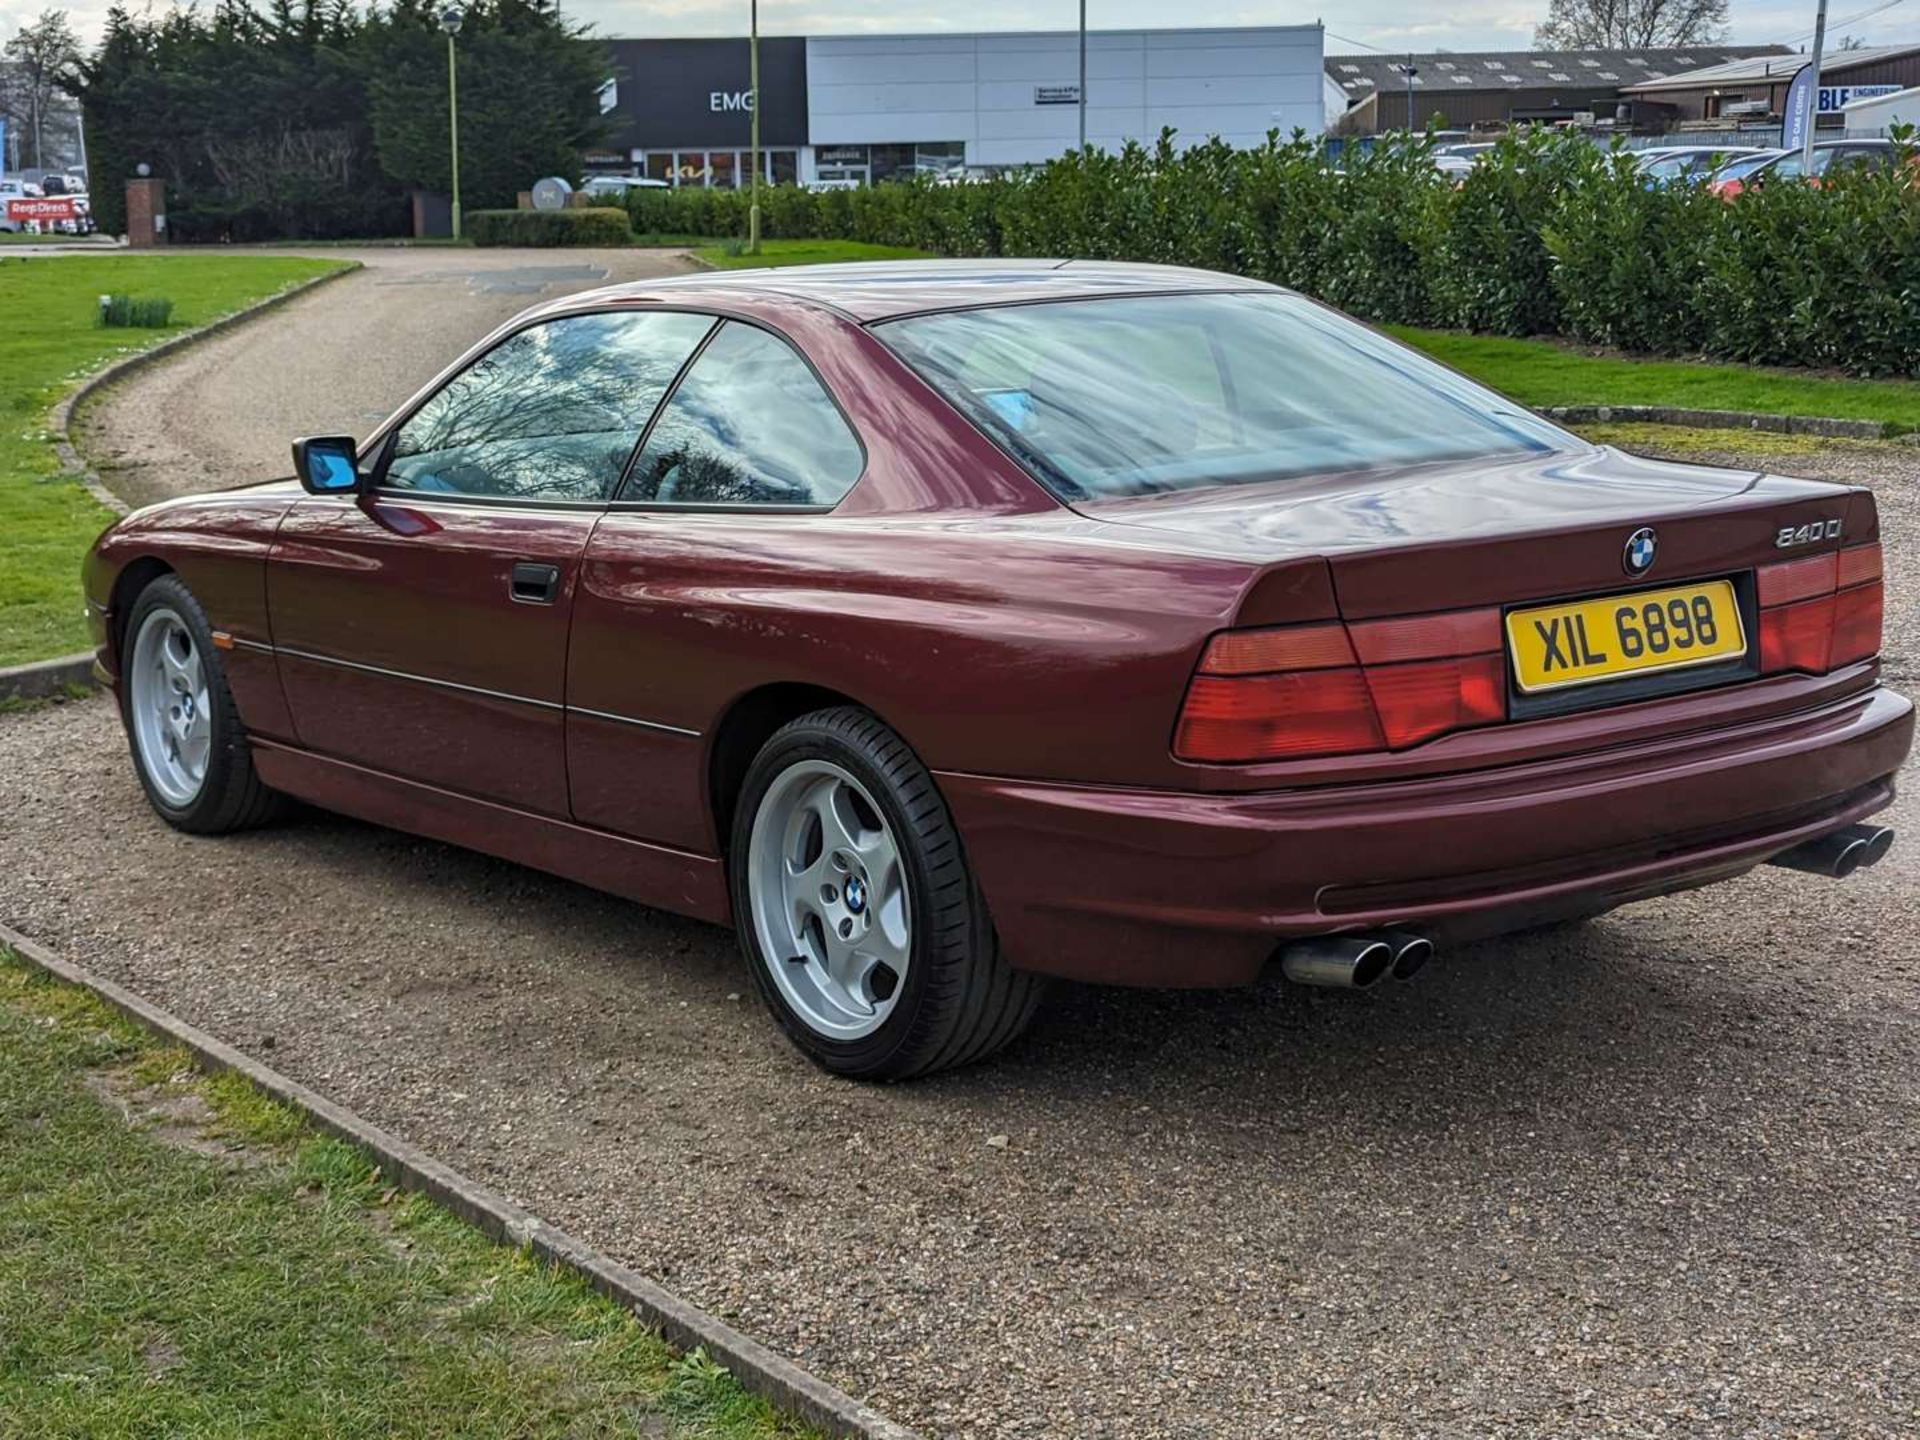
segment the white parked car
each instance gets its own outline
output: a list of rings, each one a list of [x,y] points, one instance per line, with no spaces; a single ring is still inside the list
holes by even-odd
[[[633,190],[671,188],[666,181],[646,177],[627,175],[595,175],[587,178],[579,188],[583,192],[599,200],[621,202]]]

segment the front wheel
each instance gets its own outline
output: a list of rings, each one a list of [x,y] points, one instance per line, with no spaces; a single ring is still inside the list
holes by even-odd
[[[190,590],[174,575],[153,580],[133,602],[124,633],[119,691],[123,718],[138,776],[153,808],[172,826],[192,833],[217,834],[258,825],[275,811],[280,797],[261,783],[253,768],[250,749],[216,651],[207,618]]]
[[[847,706],[806,715],[775,732],[750,767],[735,816],[730,869],[733,905],[745,958],[763,998],[793,1041],[826,1070],[857,1078],[893,1081],[969,1063],[1001,1049],[1024,1029],[1039,1001],[1042,981],[1007,967],[948,811],[928,771],[899,736],[866,711]]]

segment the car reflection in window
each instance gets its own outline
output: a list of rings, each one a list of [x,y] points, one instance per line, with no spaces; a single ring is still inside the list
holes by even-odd
[[[591,501],[609,499],[645,424],[675,374],[713,323],[710,317],[684,313],[652,312],[575,315],[532,326],[506,339],[443,387],[402,426],[384,484],[396,488],[487,497]]]
[[[709,343],[664,408],[647,441],[623,498],[662,504],[827,506],[836,503],[859,478],[865,459],[851,429],[807,364],[783,341],[753,326],[727,321]]]

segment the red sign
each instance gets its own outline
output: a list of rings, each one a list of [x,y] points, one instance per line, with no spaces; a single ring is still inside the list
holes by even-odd
[[[6,202],[8,219],[15,222],[38,221],[42,222],[72,220],[77,218],[73,196],[57,196],[41,198],[11,198]]]

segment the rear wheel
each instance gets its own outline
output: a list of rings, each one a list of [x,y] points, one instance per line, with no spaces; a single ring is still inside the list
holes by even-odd
[[[1007,967],[947,809],[929,773],[900,737],[866,711],[845,706],[804,716],[774,734],[749,768],[735,817],[730,866],[733,904],[745,957],[764,999],[794,1042],[821,1066],[841,1075],[878,1080],[901,1079],[972,1062],[998,1050],[1021,1033],[1039,1002],[1041,981]]]
[[[185,584],[169,574],[152,581],[133,602],[124,633],[119,691],[123,718],[138,776],[153,808],[172,826],[192,833],[221,833],[260,824],[275,812],[280,797],[260,782],[252,766],[251,754],[203,611]]]

